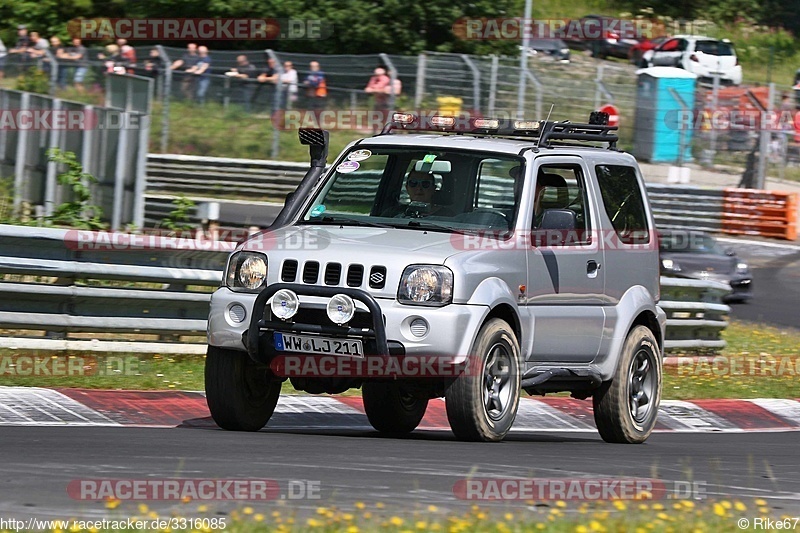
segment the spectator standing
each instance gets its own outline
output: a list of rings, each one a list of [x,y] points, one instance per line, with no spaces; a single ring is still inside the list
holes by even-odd
[[[159,52],[157,48],[151,48],[148,59],[144,62],[144,75],[157,79],[159,77],[161,70],[161,65],[162,61]]]
[[[126,39],[117,39],[116,42],[120,49],[120,54],[129,74],[133,74],[137,63],[136,53],[134,48],[128,44]]]
[[[186,53],[179,59],[174,61],[170,67],[171,70],[182,70],[184,73],[181,80],[181,91],[186,99],[191,99],[194,91],[193,90],[195,79],[192,75],[186,73],[189,69],[193,69],[196,65],[199,59],[197,45],[194,43],[188,43]]]
[[[245,106],[246,111],[250,111],[255,88],[254,82],[257,77],[257,71],[254,65],[250,62],[246,55],[240,55],[236,57],[237,67],[231,68],[226,74],[226,76],[236,79],[237,91],[241,96],[241,99]]]
[[[291,109],[293,103],[297,101],[298,87],[298,74],[291,61],[286,61],[283,66],[284,71],[280,76],[280,80],[282,87],[282,102],[281,109]]]
[[[209,56],[209,49],[205,46],[201,46],[197,48],[198,58],[194,66],[186,70],[187,74],[197,76],[197,88],[196,97],[200,104],[204,104],[206,95],[211,81],[210,74],[211,59]]]
[[[88,64],[87,59],[87,50],[82,44],[81,38],[72,38],[72,46],[67,48],[64,52],[62,61],[68,64],[64,65],[65,79],[66,79],[66,71],[74,69],[73,83],[79,92],[83,92],[83,84],[87,71]]]
[[[36,60],[43,58],[46,54],[49,45],[47,41],[40,36],[38,32],[31,32],[30,37],[30,43],[28,47],[28,54],[29,58]]]
[[[18,62],[25,64],[28,60],[28,53],[30,45],[30,39],[26,25],[19,25],[17,29],[17,40],[13,48],[9,52],[14,57],[18,58]]]
[[[374,71],[367,85],[364,90],[367,93],[372,95],[373,101],[372,111],[380,112],[381,116],[379,120],[380,123],[386,123],[388,120],[389,104],[389,95],[391,84],[391,80],[384,68],[378,66]],[[377,124],[373,127],[373,131],[378,131]]]
[[[319,125],[321,112],[325,109],[327,98],[327,85],[325,73],[320,70],[320,64],[316,61],[311,61],[309,65],[310,71],[303,82],[306,89],[306,94],[309,104],[309,108],[314,114],[317,125]]]
[[[51,55],[55,58],[57,66],[57,80],[59,88],[64,89],[66,86],[66,81],[67,67],[62,62],[65,58],[65,49],[59,37],[53,35],[50,39],[50,49]],[[48,58],[46,59],[46,70],[52,67]]]
[[[268,56],[266,69],[258,75],[257,79],[259,83],[257,87],[257,92],[253,99],[257,99],[265,84],[269,84],[275,86],[278,84],[279,76],[276,59]],[[267,91],[267,98],[268,104],[270,111],[276,105],[275,98],[275,94],[271,86]]]

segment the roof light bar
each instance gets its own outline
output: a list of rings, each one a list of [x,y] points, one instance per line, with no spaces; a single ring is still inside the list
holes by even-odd
[[[413,123],[416,119],[416,115],[409,113],[394,113],[392,116],[392,121],[399,124],[409,124]]]
[[[454,126],[456,121],[455,117],[449,116],[434,116],[430,118],[430,124],[436,127],[449,128]]]
[[[478,129],[498,129],[500,126],[500,121],[497,119],[474,119],[473,126]]]

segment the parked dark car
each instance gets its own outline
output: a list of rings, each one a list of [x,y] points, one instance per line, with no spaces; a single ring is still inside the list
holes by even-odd
[[[713,236],[700,231],[663,231],[659,233],[660,245],[661,275],[666,276],[719,281],[730,284],[732,292],[725,300],[726,302],[745,301],[752,297],[752,275],[747,263],[738,258],[734,250],[722,248]]]
[[[528,55],[540,58],[547,58],[564,63],[570,62],[570,51],[566,43],[560,39],[531,39],[528,44]]]
[[[591,50],[592,56],[597,58],[615,57],[628,59],[631,48],[637,43],[637,39],[626,38],[608,29],[615,27],[614,18],[600,15],[588,15],[579,19],[569,21],[569,25],[565,35],[568,37],[564,40],[573,48]]]

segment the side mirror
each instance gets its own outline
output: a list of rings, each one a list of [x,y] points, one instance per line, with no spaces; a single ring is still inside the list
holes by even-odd
[[[539,229],[544,230],[574,230],[576,226],[576,214],[574,211],[567,209],[548,209],[544,211]]]

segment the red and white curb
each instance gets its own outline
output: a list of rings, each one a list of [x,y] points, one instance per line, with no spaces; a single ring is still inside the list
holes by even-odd
[[[216,427],[210,417],[204,395],[199,392],[159,391],[118,391],[75,389],[49,389],[25,387],[0,387],[0,426],[107,426],[164,427]],[[793,431],[800,430],[800,401],[783,399],[662,401],[655,432],[708,432]],[[334,429],[371,430],[363,409],[361,398],[353,396],[317,396],[283,395],[266,429]],[[537,399],[521,398],[518,414],[512,432],[595,432],[591,402],[559,397]],[[449,430],[444,400],[431,400],[419,430]]]

